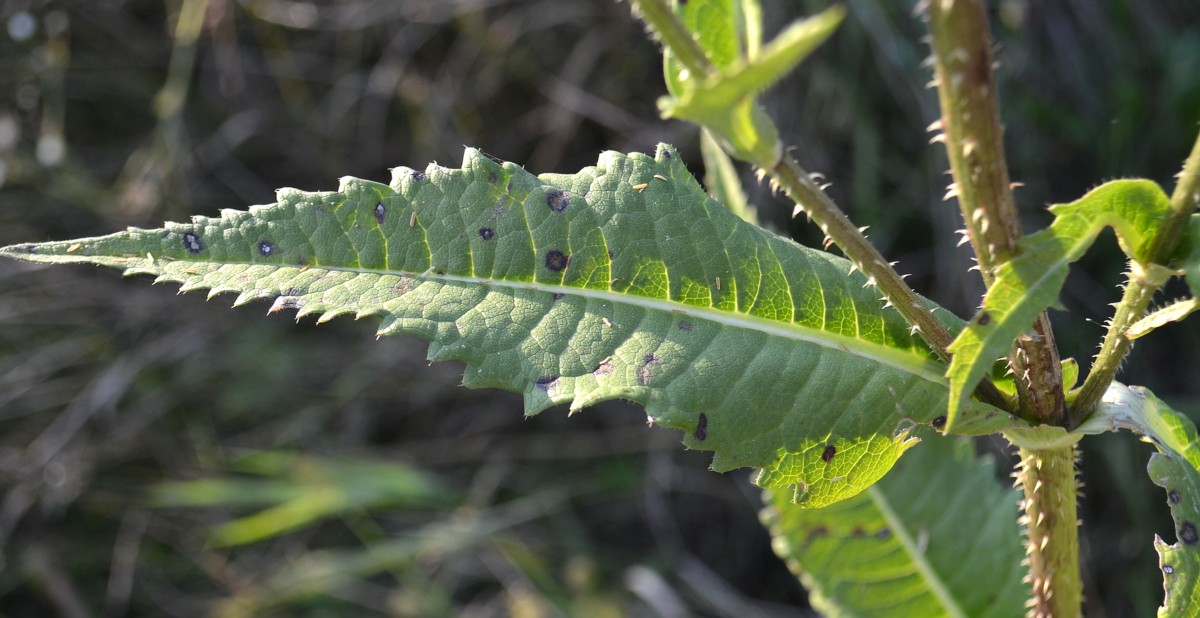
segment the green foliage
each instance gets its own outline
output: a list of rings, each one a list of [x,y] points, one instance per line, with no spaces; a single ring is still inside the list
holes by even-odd
[[[695,39],[712,65],[709,73],[697,74],[696,67],[685,67],[678,59],[679,51],[671,52],[669,40],[665,56],[666,79],[670,96],[661,98],[659,104],[664,116],[689,120],[712,131],[733,155],[762,167],[770,167],[779,161],[783,150],[774,123],[763,111],[757,100],[762,93],[781,79],[833,33],[844,17],[845,9],[839,5],[788,27],[758,53],[746,53],[745,40],[755,49],[758,34],[746,34],[745,19],[757,17],[758,10],[745,12],[732,0],[707,0],[680,4],[677,9],[684,26],[695,35]]]
[[[847,261],[800,246],[742,221],[705,195],[672,148],[662,146],[654,157],[605,153],[597,166],[572,175],[533,176],[516,165],[499,163],[468,149],[461,171],[431,166],[424,172],[397,168],[391,186],[348,178],[336,194],[281,190],[278,203],[152,230],[133,230],[99,238],[7,247],[0,254],[33,261],[101,264],[183,283],[182,289],[238,294],[235,304],[274,298],[272,310],[293,309],[326,321],[339,315],[380,316],[380,334],[412,333],[431,340],[432,360],[461,359],[469,364],[463,383],[523,391],[527,415],[567,402],[574,411],[607,399],[622,398],[643,403],[652,422],[687,432],[688,447],[714,451],[713,469],[762,468],[758,481],[764,487],[796,486],[796,500],[816,507],[852,496],[879,479],[913,442],[909,430],[940,418],[947,392],[942,367],[893,310],[883,309],[862,275],[850,275]],[[981,403],[971,403],[957,431],[968,434],[991,433],[1017,424],[1009,415]]]
[[[1019,494],[995,483],[993,462],[977,457],[970,441],[933,436],[911,451],[889,475],[863,493],[847,501],[821,509],[804,509],[791,504],[786,495],[770,492],[763,520],[772,528],[775,549],[810,589],[813,605],[829,616],[909,616],[1004,617],[1021,615],[1028,592],[1022,581],[1026,574],[1016,518]]]
[[[957,337],[950,348],[954,355],[948,373],[951,389],[948,425],[953,427],[960,409],[972,390],[998,357],[1006,354],[1015,340],[1030,328],[1039,313],[1056,304],[1066,278],[1068,265],[1080,258],[1104,227],[1112,227],[1116,232],[1123,251],[1144,270],[1152,266],[1143,262],[1143,254],[1169,207],[1169,199],[1155,183],[1144,180],[1119,180],[1100,185],[1075,202],[1050,207],[1055,219],[1049,228],[1021,239],[1019,256],[1003,264],[995,274],[995,281],[985,297],[982,309]]]
[[[600,165],[573,175],[533,176],[469,150],[462,170],[399,170],[390,186],[347,178],[338,193],[281,192],[278,204],[106,237],[11,247],[4,254],[33,261],[99,263],[200,289],[237,293],[237,304],[263,299],[324,321],[343,314],[382,317],[381,334],[413,333],[431,340],[430,358],[467,360],[467,384],[520,390],[529,414],[563,402],[574,410],[611,397],[643,402],[652,421],[687,432],[690,447],[715,451],[714,467],[761,466],[764,487],[796,486],[798,492],[770,491],[780,552],[800,568],[816,602],[833,614],[1007,615],[1019,613],[1023,590],[1012,494],[993,483],[990,464],[973,462],[970,447],[938,437],[901,462],[895,472],[869,488],[930,425],[968,434],[1002,431],[1016,443],[1040,447],[1078,440],[1082,433],[1132,428],[1160,447],[1149,466],[1152,479],[1167,490],[1180,543],[1157,542],[1167,583],[1166,615],[1188,615],[1196,589],[1196,434],[1192,424],[1144,391],[1119,387],[1086,428],[1031,427],[967,398],[972,387],[1043,307],[1054,304],[1067,270],[1105,225],[1114,227],[1138,277],[1165,279],[1169,272],[1140,255],[1154,229],[1162,192],[1146,180],[1111,183],[1071,205],[1056,207],[1052,229],[1025,239],[1023,256],[997,274],[1001,282],[960,342],[951,392],[925,345],[905,332],[906,325],[844,261],[796,246],[736,220],[701,194],[674,151],[661,147],[655,156],[605,154]],[[674,7],[712,67],[688,71],[667,49],[665,113],[705,124],[702,146],[711,194],[748,222],[755,216],[720,145],[764,168],[778,162],[782,148],[775,126],[758,105],[761,94],[830,34],[843,17],[838,7],[788,29],[764,49],[758,0],[693,0]],[[392,505],[445,507],[448,497],[409,469],[261,453],[239,463],[238,470],[270,479],[213,479],[157,486],[158,504],[264,506],[268,509],[216,529],[218,546],[259,541],[336,516],[353,528],[354,511]],[[419,572],[432,554],[474,550],[516,520],[538,517],[546,504],[536,504],[501,522],[469,516],[357,552],[332,552],[288,565],[215,609],[227,615],[254,615],[354,585],[389,569],[404,590],[425,590]],[[602,599],[588,609],[553,578],[552,563],[518,541],[490,539],[506,562],[561,613],[588,615],[620,611]],[[160,111],[173,128],[183,116],[191,60],[173,69]],[[201,33],[204,0],[187,0],[177,33],[190,58]],[[1154,313],[1130,332],[1135,337],[1196,309],[1194,297]],[[1200,234],[1193,220],[1192,252],[1175,262],[1195,294],[1200,287]],[[413,615],[450,612],[449,597],[422,601]],[[856,108],[853,122],[868,142],[885,141]],[[992,372],[997,387],[1015,399],[1015,386]],[[1078,366],[1066,364],[1064,389],[1076,382]],[[962,323],[940,310],[938,316],[955,333]],[[791,499],[810,507],[844,500],[821,510],[800,510]],[[400,91],[423,86],[408,74]],[[224,394],[202,405],[223,409]],[[78,189],[88,202],[100,202],[90,189]],[[864,23],[875,9],[860,5]]]
[[[1182,299],[1160,308],[1136,323],[1129,330],[1128,335],[1131,339],[1141,337],[1153,330],[1168,323],[1180,321],[1192,313],[1200,309],[1200,215],[1194,215],[1190,218],[1183,250],[1178,265],[1188,285],[1191,297]]]
[[[706,171],[704,183],[712,197],[742,219],[752,224],[758,224],[758,215],[754,207],[749,203],[741,186],[741,181],[733,162],[708,130],[704,128],[701,132],[701,151]]]
[[[1082,433],[1098,433],[1109,431],[1128,430],[1141,435],[1159,451],[1151,456],[1148,471],[1153,482],[1167,492],[1167,502],[1175,522],[1176,543],[1168,544],[1156,535],[1154,545],[1159,554],[1165,593],[1164,605],[1159,609],[1159,617],[1200,616],[1200,501],[1200,441],[1195,424],[1187,417],[1173,409],[1145,388],[1114,383],[1106,393],[1095,414],[1078,430]]]
[[[164,507],[203,506],[247,506],[266,507],[257,513],[223,524],[213,531],[212,541],[219,546],[241,545],[260,541],[308,526],[323,520],[366,510],[386,508],[431,508],[448,505],[453,497],[434,480],[417,470],[401,464],[369,462],[359,460],[333,461],[280,452],[261,452],[247,455],[234,462],[230,470],[264,478],[222,477],[191,481],[162,483],[152,489],[151,504]]]

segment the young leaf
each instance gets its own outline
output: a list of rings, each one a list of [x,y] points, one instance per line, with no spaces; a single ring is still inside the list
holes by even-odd
[[[1141,263],[1143,254],[1169,207],[1169,200],[1158,185],[1148,180],[1119,180],[1100,185],[1075,202],[1050,207],[1055,219],[1049,228],[1024,238],[1020,242],[1021,255],[1000,266],[979,312],[949,347],[953,357],[948,373],[951,391],[947,427],[954,427],[960,407],[997,358],[1006,354],[1018,336],[1030,328],[1039,313],[1056,303],[1067,275],[1068,265],[1081,257],[1103,228],[1111,227],[1116,231],[1121,248],[1135,262]]]
[[[1200,616],[1200,441],[1195,424],[1186,416],[1174,410],[1148,390],[1137,386],[1128,387],[1114,382],[1093,415],[1076,431],[1092,434],[1123,429],[1140,434],[1158,450],[1150,458],[1148,473],[1155,484],[1166,490],[1169,505],[1175,524],[1176,543],[1169,545],[1156,535],[1155,547],[1160,556],[1160,567],[1163,572],[1165,599],[1157,615],[1165,617]]]
[[[711,33],[701,33],[701,43],[715,66],[712,75],[693,75],[682,73],[669,57],[666,61],[667,82],[671,96],[661,98],[659,104],[664,116],[685,119],[707,128],[720,138],[730,154],[764,168],[773,167],[780,159],[781,149],[776,128],[757,103],[756,97],[783,77],[833,33],[844,17],[845,8],[836,5],[815,16],[789,26],[751,59],[735,56],[734,62],[726,62],[727,48],[736,44],[736,37],[723,33],[727,30],[736,33],[736,13],[730,0],[702,3],[709,11],[687,7],[683,16],[695,14],[693,20],[703,24],[713,20],[722,26]]]
[[[1180,265],[1191,294],[1191,298],[1184,298],[1160,308],[1131,326],[1126,335],[1131,339],[1138,338],[1167,323],[1180,321],[1192,313],[1200,309],[1200,215],[1192,215],[1187,230]]]
[[[394,169],[391,186],[352,178],[343,179],[339,192],[279,191],[277,203],[148,230],[133,229],[105,237],[2,248],[0,254],[39,262],[99,264],[182,283],[182,289],[238,294],[235,305],[272,298],[271,311],[296,308],[298,315],[382,317],[381,336],[407,332],[430,340],[429,359],[466,361],[465,385],[522,391],[528,415],[568,402],[572,412],[606,399],[623,398],[643,403],[652,422],[687,432],[686,445],[714,452],[713,468],[721,471],[747,466],[762,468],[758,481],[765,487],[797,486],[797,499],[815,507],[852,496],[881,477],[913,442],[908,430],[917,424],[939,424],[947,392],[943,369],[894,309],[883,309],[875,291],[840,258],[805,248],[742,221],[706,196],[672,148],[660,145],[655,155],[604,153],[597,165],[572,175],[532,175],[515,164],[495,162],[474,149],[467,150],[462,168]],[[991,433],[1019,424],[1000,409],[971,401],[957,428],[961,433]]]
[[[936,436],[928,437],[877,484],[853,498],[823,509],[801,509],[790,503],[787,496],[769,491],[763,518],[773,533],[775,550],[799,576],[810,593],[810,602],[825,615],[869,617],[986,616],[1002,617],[1022,615],[1028,589],[1022,582],[1027,570],[1021,563],[1024,556],[1017,521],[1018,493],[996,482],[992,460],[977,458],[970,441]]]
[[[714,67],[722,69],[732,65],[740,58],[745,58],[744,45],[741,35],[742,28],[740,11],[736,0],[699,0],[685,3],[675,3],[674,11],[685,28],[695,36],[695,40]],[[686,81],[692,77],[669,48],[665,48],[663,56],[664,62],[664,75],[668,92],[675,96],[682,95],[687,89]]]

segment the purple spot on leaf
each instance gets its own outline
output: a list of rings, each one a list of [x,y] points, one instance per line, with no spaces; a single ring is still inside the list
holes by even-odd
[[[196,254],[201,253],[204,249],[204,245],[200,237],[193,233],[189,232],[184,234],[183,233],[182,241],[184,248],[190,253]]]

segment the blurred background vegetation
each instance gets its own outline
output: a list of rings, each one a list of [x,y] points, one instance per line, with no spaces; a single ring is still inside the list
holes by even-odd
[[[757,520],[758,496],[745,473],[711,475],[704,453],[684,451],[673,432],[646,429],[640,409],[607,403],[569,420],[557,410],[523,421],[518,395],[460,388],[461,366],[425,362],[423,342],[404,337],[375,341],[374,324],[342,320],[319,327],[264,315],[266,304],[229,311],[225,303],[86,268],[43,268],[0,262],[0,616],[384,615],[407,616],[808,616],[803,592],[772,553]],[[394,165],[457,164],[466,144],[539,172],[569,172],[592,163],[601,149],[650,151],[658,141],[672,142],[701,173],[696,130],[657,118],[654,100],[663,92],[660,57],[624,4],[605,0],[0,0],[0,245],[91,235],[272,201],[274,188],[332,189],[343,174],[381,180]],[[1046,224],[1043,205],[1071,200],[1105,179],[1147,176],[1169,187],[1200,122],[1200,4],[1167,0],[992,1],[1008,152],[1028,230]],[[835,38],[769,97],[769,106],[803,165],[828,175],[832,193],[924,293],[965,316],[978,304],[982,287],[957,241],[958,209],[943,201],[947,164],[924,130],[937,114],[913,3],[848,0],[849,18]],[[1164,498],[1143,473],[1150,448],[1120,435],[1085,441],[1084,548],[1088,616],[1150,616],[1162,596],[1152,534],[1174,540]],[[1073,273],[1054,319],[1063,353],[1088,365],[1124,267],[1109,237]],[[1192,417],[1200,416],[1200,329],[1188,323],[1140,342],[1121,379],[1147,386]],[[811,245],[820,241],[743,169],[748,192],[769,224]],[[764,1],[769,30],[826,3]],[[1001,458],[1011,456],[1000,440],[981,445]]]

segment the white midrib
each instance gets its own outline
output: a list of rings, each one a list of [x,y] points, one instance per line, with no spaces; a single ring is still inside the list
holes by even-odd
[[[879,509],[888,525],[888,529],[895,535],[912,561],[915,568],[948,615],[957,618],[966,618],[966,614],[956,599],[947,588],[941,577],[927,559],[924,552],[905,523],[891,507],[890,501],[879,488],[878,483],[867,488],[867,492],[877,508]]]
[[[510,281],[430,272],[413,273],[321,265],[309,267],[309,271],[334,271],[364,275],[397,276],[430,281],[457,282],[496,288],[531,290],[588,298],[650,310],[693,316],[726,326],[750,330],[794,341],[800,341],[870,360],[945,387],[944,365],[932,359],[922,360],[909,353],[871,342],[794,324],[774,321],[745,314],[686,304],[666,299],[658,299],[606,290],[521,281]],[[270,266],[275,270],[300,270],[305,267],[237,263],[195,262],[178,262],[192,268],[207,266],[217,268],[224,266]],[[153,271],[162,272],[162,266],[157,264]]]

